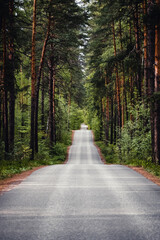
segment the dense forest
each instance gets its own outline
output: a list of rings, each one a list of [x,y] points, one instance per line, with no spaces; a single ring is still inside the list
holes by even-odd
[[[0,2],[0,144],[0,172],[5,176],[4,165],[10,167],[17,164],[23,169],[28,162],[39,161],[39,164],[52,164],[60,160],[64,160],[67,147],[71,142],[71,130],[79,129],[81,123],[85,122],[94,131],[95,139],[109,162],[115,162],[117,158],[121,163],[134,163],[140,165],[153,163],[160,164],[160,84],[159,76],[160,72],[160,0],[154,0],[133,1],[127,0],[76,1],[58,0],[5,0]]]
[[[105,145],[100,142],[98,143],[106,156],[108,161],[118,158],[121,163],[133,163],[137,165],[146,165],[151,163],[160,164],[160,82],[159,78],[160,70],[160,0],[151,1],[147,0],[140,1],[120,0],[110,1],[101,1],[93,1],[89,8],[91,15],[89,22],[89,31],[90,37],[88,47],[87,60],[88,64],[87,71],[86,90],[88,98],[88,120],[94,130],[96,139],[105,142]]]
[[[47,159],[51,159],[56,155],[56,160],[62,160],[66,154],[66,148],[71,142],[70,129],[79,129],[80,123],[83,122],[82,110],[84,90],[83,81],[82,63],[83,57],[80,50],[83,46],[85,40],[83,32],[87,19],[87,13],[84,7],[79,6],[75,1],[28,0],[9,0],[0,2],[0,107],[0,147],[1,171],[6,163],[10,166],[13,162],[20,164],[23,168],[27,161],[40,158],[43,164]]]

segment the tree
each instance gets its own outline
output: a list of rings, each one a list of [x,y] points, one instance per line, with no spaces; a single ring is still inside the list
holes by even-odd
[[[154,108],[154,148],[154,161],[159,164],[160,164],[160,132],[159,128],[160,124],[160,98],[159,94],[160,90],[160,19],[159,14],[158,12],[156,16],[155,33],[155,67],[154,72],[155,70],[154,88],[155,99]],[[160,9],[160,1],[158,0],[156,0],[156,4],[158,9]]]
[[[35,67],[36,63],[35,56],[35,46],[36,42],[35,38],[36,34],[36,7],[37,1],[35,0],[33,2],[33,15],[32,32],[32,46],[31,63],[31,133],[30,146],[32,150],[31,160],[32,159],[34,159],[35,145],[35,96],[36,76],[36,71]]]
[[[45,54],[46,50],[49,37],[50,31],[51,18],[51,14],[49,12],[48,21],[48,25],[46,34],[42,50],[40,62],[38,71],[38,75],[36,83],[36,92],[35,109],[35,124],[34,122],[35,130],[35,151],[38,152],[38,111],[39,95],[40,83],[42,72],[43,67],[45,58]]]
[[[71,130],[67,122],[71,121],[72,116],[68,115],[68,108],[73,109],[72,105],[75,103],[82,107],[82,101],[84,90],[82,83],[82,66],[79,46],[85,44],[84,36],[82,31],[86,22],[87,15],[82,6],[78,5],[75,1],[50,1],[46,0],[40,1],[20,1],[8,0],[0,2],[0,49],[0,129],[1,156],[10,157],[10,153],[15,153],[11,155],[13,159],[17,158],[22,159],[26,156],[30,155],[33,160],[36,152],[42,151],[42,146],[48,147],[48,126],[52,131],[53,141],[51,146],[54,146],[57,141],[64,141],[64,135],[68,134],[67,130]],[[53,118],[52,125],[48,123],[49,107],[49,100],[52,107]],[[70,84],[70,78],[64,74],[67,73],[72,79],[73,84]],[[52,68],[48,67],[48,60],[50,60]],[[41,107],[42,111],[40,111],[39,100],[41,97]],[[30,143],[28,134],[30,129]],[[48,94],[52,91],[52,95]]]
[[[8,56],[8,67],[7,65],[8,72],[7,70],[8,74],[9,98],[9,140],[10,152],[13,151],[14,151],[14,144],[15,130],[14,132],[15,126],[15,85],[14,66],[14,26],[13,28],[14,18],[13,14],[14,8],[14,0],[9,0],[9,37]]]

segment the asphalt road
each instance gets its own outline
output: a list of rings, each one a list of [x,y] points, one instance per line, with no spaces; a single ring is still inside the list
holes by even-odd
[[[126,167],[118,165],[104,165],[101,161],[97,151],[93,144],[91,131],[84,129],[75,132],[73,144],[70,150],[69,162],[65,165],[50,166],[36,171],[15,188],[7,192],[0,196],[0,240],[98,240],[160,240],[160,187],[153,183],[134,171]]]

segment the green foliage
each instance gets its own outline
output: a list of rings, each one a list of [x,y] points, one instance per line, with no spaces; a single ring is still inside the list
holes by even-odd
[[[96,144],[100,149],[106,161],[106,163],[115,164],[120,163],[119,159],[116,152],[116,146],[111,144],[106,145],[103,141],[96,141]]]
[[[147,160],[149,161],[144,161],[142,162],[142,166],[149,172],[154,175],[160,177],[160,166],[153,163],[151,158],[149,159]]]
[[[20,173],[24,171],[32,169],[34,167],[45,165],[63,164],[66,159],[68,146],[71,144],[71,133],[68,132],[65,137],[65,143],[59,142],[52,148],[52,151],[47,145],[47,141],[40,141],[39,149],[39,153],[37,153],[34,160],[30,161],[30,159],[31,149],[24,145],[17,144],[16,152],[14,158],[13,158],[7,161],[6,160],[0,161],[0,179],[7,178],[5,177],[10,177],[15,174]]]
[[[90,126],[94,133],[95,141],[96,141],[100,140],[101,137],[100,132],[100,121],[96,115],[95,114],[90,123]]]
[[[70,121],[70,129],[75,130],[80,129],[80,125],[84,122],[84,115],[83,110],[80,109],[77,104],[73,103],[71,106],[71,109],[69,117]]]
[[[151,155],[151,137],[150,126],[149,113],[149,109],[142,103],[130,108],[130,113],[132,116],[133,120],[130,120],[125,124],[123,130],[122,128],[121,136],[117,143],[118,148],[117,149],[117,154],[121,155],[122,161],[128,164],[132,162],[137,162],[137,165],[141,165],[141,161],[143,160],[147,161],[147,160]]]

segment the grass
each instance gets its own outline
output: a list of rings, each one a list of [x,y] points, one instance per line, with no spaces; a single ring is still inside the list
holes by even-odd
[[[96,141],[95,143],[100,149],[103,156],[106,161],[106,163],[111,164],[118,164],[131,166],[136,167],[142,167],[148,172],[154,175],[155,176],[160,177],[160,165],[154,164],[152,161],[151,157],[147,157],[149,158],[145,160],[135,159],[130,159],[124,160],[122,156],[120,159],[120,155],[116,152],[118,152],[117,147],[117,146],[109,144],[108,146],[102,141]]]
[[[23,148],[23,150],[15,152],[14,158],[10,156],[9,156],[7,160],[1,160],[0,163],[0,179],[4,179],[10,177],[11,177],[16,174],[29,170],[33,169],[35,167],[43,166],[48,165],[63,164],[66,159],[67,155],[67,149],[70,144],[71,146],[71,134],[68,134],[67,138],[69,138],[64,142],[66,143],[57,142],[57,144],[50,149],[47,145],[48,144],[44,144],[40,143],[39,148],[39,153],[36,154],[34,160],[30,160],[30,154],[31,152],[29,148]]]
[[[95,143],[100,149],[103,156],[106,161],[106,163],[111,164],[120,164],[120,161],[116,154],[115,145],[110,145],[112,144],[107,145],[102,141],[95,141]]]

